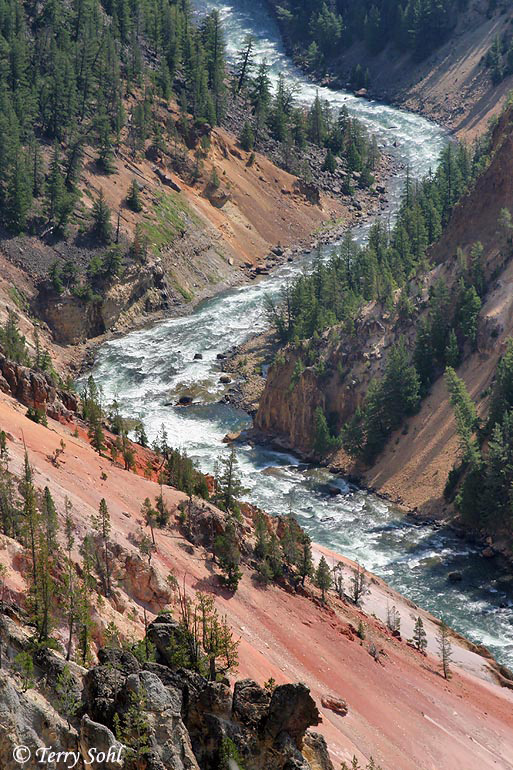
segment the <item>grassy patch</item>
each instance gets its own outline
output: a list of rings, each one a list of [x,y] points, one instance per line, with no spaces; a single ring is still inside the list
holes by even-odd
[[[191,302],[193,298],[193,294],[184,288],[178,285],[176,287],[177,290],[187,302]]]
[[[9,295],[14,303],[20,310],[25,311],[29,311],[29,303],[24,293],[20,291],[17,287],[11,286],[8,290]]]
[[[340,216],[323,222],[315,228],[314,233],[315,234],[323,233],[341,225],[345,223],[345,216]]]
[[[150,217],[146,216],[143,221],[143,228],[153,251],[158,254],[167,246],[173,243],[176,238],[181,236],[185,233],[188,219],[196,220],[186,204],[176,193],[161,193]]]

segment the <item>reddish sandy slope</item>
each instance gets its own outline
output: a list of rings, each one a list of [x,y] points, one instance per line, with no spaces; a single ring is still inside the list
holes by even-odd
[[[303,680],[311,689],[324,717],[320,728],[327,739],[337,769],[355,753],[362,761],[372,755],[384,770],[503,770],[513,767],[513,692],[495,685],[488,662],[455,640],[454,678],[447,684],[438,673],[434,649],[434,622],[424,613],[432,650],[426,658],[392,637],[371,613],[383,618],[387,598],[396,603],[401,612],[405,637],[410,635],[416,608],[373,577],[371,593],[364,602],[368,617],[330,595],[329,607],[324,609],[316,598],[290,594],[276,587],[257,588],[247,569],[235,597],[220,590],[209,559],[200,547],[188,553],[174,521],[169,530],[156,532],[158,552],[154,560],[164,576],[170,568],[191,590],[215,591],[218,605],[241,639],[239,676],[249,676],[262,683],[272,675],[278,682]],[[83,440],[72,436],[69,427],[50,421],[48,429],[34,424],[23,417],[24,408],[2,395],[0,399],[0,428],[8,432],[12,470],[21,469],[24,437],[38,485],[50,484],[61,512],[65,494],[71,499],[80,535],[84,534],[102,495],[109,503],[115,540],[129,550],[128,534],[137,530],[143,498],[157,495],[157,485],[99,458]],[[124,612],[120,613],[106,602],[103,619],[112,619],[129,633],[140,633],[142,604],[126,595]],[[4,537],[0,547],[0,561],[10,566],[10,586],[19,594],[23,589],[23,580],[15,568],[17,546]],[[327,695],[345,699],[349,709],[347,716],[341,717],[320,704]],[[55,467],[48,459],[63,437],[66,444],[62,465]],[[362,616],[367,626],[367,639],[362,643],[351,631]],[[379,663],[367,652],[370,639],[384,652]],[[173,509],[184,495],[169,489],[167,499]],[[128,614],[135,607],[137,618],[129,621]]]

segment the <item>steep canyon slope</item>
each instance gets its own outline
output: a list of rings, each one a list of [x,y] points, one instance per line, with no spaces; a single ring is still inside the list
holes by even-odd
[[[307,455],[313,453],[316,433],[316,409],[321,406],[337,433],[361,403],[371,382],[382,375],[391,349],[401,337],[412,351],[420,322],[425,317],[430,290],[442,279],[452,292],[456,291],[461,260],[467,260],[475,243],[481,242],[483,248],[480,263],[488,284],[479,316],[475,350],[467,347],[458,371],[482,414],[486,412],[487,398],[497,363],[513,330],[513,307],[511,247],[509,229],[500,225],[501,210],[510,208],[513,200],[511,164],[513,142],[512,111],[510,107],[502,115],[493,134],[491,163],[478,179],[474,188],[457,204],[441,237],[428,251],[431,268],[414,287],[417,298],[415,313],[410,320],[399,317],[396,310],[385,309],[377,302],[366,305],[356,322],[354,334],[347,334],[341,326],[326,330],[316,344],[316,364],[304,368],[299,377],[292,378],[298,359],[306,357],[301,347],[289,346],[270,370],[255,421],[256,429]],[[460,455],[455,423],[444,380],[440,377],[433,385],[417,413],[407,419],[406,426],[392,434],[384,449],[370,468],[356,464],[342,452],[335,453],[329,461],[347,472],[357,473],[369,485],[410,509],[417,509],[436,516],[443,514],[446,507],[443,492],[449,471]],[[323,364],[319,373],[318,359]]]
[[[404,770],[451,770],[462,765],[470,770],[508,769],[513,751],[512,690],[496,685],[498,675],[493,663],[456,635],[453,639],[453,678],[446,683],[437,671],[435,634],[438,622],[397,595],[380,580],[369,575],[371,591],[363,600],[363,611],[330,593],[326,607],[320,601],[319,592],[308,582],[306,591],[295,592],[272,584],[265,588],[255,582],[253,568],[244,564],[242,580],[235,596],[219,585],[208,550],[201,544],[208,528],[198,530],[199,539],[187,537],[180,524],[179,504],[188,498],[184,494],[164,486],[165,500],[172,514],[168,528],[155,530],[156,550],[149,568],[133,543],[142,524],[140,506],[145,497],[157,497],[160,486],[95,453],[84,439],[73,435],[73,425],[50,420],[48,429],[27,420],[19,404],[5,395],[0,395],[0,421],[7,434],[12,471],[22,472],[25,446],[33,467],[36,486],[50,485],[61,518],[66,496],[71,503],[77,541],[87,532],[102,496],[108,501],[113,531],[111,550],[116,578],[115,595],[94,609],[92,617],[95,645],[105,644],[109,621],[130,638],[142,637],[146,612],[148,623],[164,606],[180,612],[163,578],[171,569],[191,597],[197,589],[214,595],[217,606],[240,641],[238,678],[250,677],[261,685],[272,676],[278,684],[299,680],[309,686],[323,720],[317,729],[325,736],[335,768],[355,755],[365,764],[372,755],[380,767]],[[24,704],[18,711],[18,727],[14,727],[9,678],[4,673],[0,691],[6,699],[0,714],[2,760],[9,767],[11,745],[21,738],[20,729],[34,728],[39,735],[56,735],[64,724],[36,687],[19,696]],[[0,559],[6,566],[4,601],[24,604],[27,581],[22,546],[6,536],[1,537]],[[406,643],[418,613],[423,617],[428,637],[428,654],[425,658]],[[388,606],[393,603],[403,617],[403,640],[392,634],[384,624]],[[224,514],[197,500],[200,517],[222,522]],[[321,548],[315,553],[343,563],[343,569],[349,579],[351,563]],[[242,520],[249,547],[253,523],[249,514]],[[46,733],[30,722],[42,708]],[[4,639],[7,666],[12,665],[12,642]],[[51,460],[63,439],[66,446],[56,465]],[[66,629],[59,626],[55,632],[60,645],[65,642]],[[361,620],[366,628],[366,640],[359,639],[356,630]],[[378,661],[369,652],[379,650]],[[18,635],[24,636],[18,620]]]
[[[504,67],[499,75],[494,75],[488,63],[489,53],[500,39],[510,42],[513,18],[509,1],[470,0],[465,3],[454,3],[440,29],[429,38],[429,17],[452,4],[447,2],[424,6],[425,15],[412,3],[402,3],[398,21],[394,16],[394,3],[366,3],[361,10],[341,1],[333,5],[342,12],[342,33],[340,43],[330,46],[330,38],[326,37],[326,51],[321,63],[312,64],[312,57],[304,41],[305,35],[322,49],[322,37],[316,37],[315,12],[322,18],[321,4],[312,4],[312,20],[309,37],[304,28],[296,29],[287,12],[298,3],[270,1],[289,48],[304,67],[311,68],[319,76],[327,72],[330,80],[341,87],[350,86],[359,90],[364,83],[372,97],[398,103],[442,123],[462,139],[472,140],[484,131],[490,118],[498,116],[513,85],[511,71]],[[419,58],[412,49],[411,38],[415,37],[415,25],[424,21],[428,27],[426,34],[419,30],[420,45],[424,39],[429,47]],[[404,19],[404,11],[410,15],[411,28],[405,38],[397,40],[398,26]],[[381,11],[381,21],[385,31],[379,30],[379,40],[375,41],[376,8]],[[345,17],[357,17],[348,25]],[[355,80],[355,70],[358,66],[361,74]]]

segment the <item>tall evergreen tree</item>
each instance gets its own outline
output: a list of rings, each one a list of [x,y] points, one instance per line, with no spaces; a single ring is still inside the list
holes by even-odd
[[[93,232],[96,237],[101,243],[108,244],[112,238],[111,213],[104,196],[103,189],[101,189],[93,204],[92,210]]]
[[[325,603],[326,593],[332,586],[332,578],[329,566],[324,556],[322,556],[315,571],[314,581],[316,586],[321,590],[321,594],[322,602]]]
[[[100,571],[105,596],[110,598],[111,592],[111,582],[112,566],[108,547],[110,538],[111,526],[111,522],[106,500],[102,498],[99,505],[98,514],[92,517],[91,522],[94,530],[98,533],[101,543],[102,556],[101,557],[102,563]]]

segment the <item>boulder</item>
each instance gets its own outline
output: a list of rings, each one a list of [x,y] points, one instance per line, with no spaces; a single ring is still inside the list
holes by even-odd
[[[240,436],[240,431],[238,432],[232,432],[228,433],[223,437],[222,442],[228,444],[232,443],[237,440]]]
[[[137,553],[129,552],[125,556],[121,575],[119,579],[129,596],[148,605],[152,611],[159,612],[171,601],[172,592],[162,576],[158,571]]]
[[[131,695],[141,695],[143,702],[143,706],[144,710],[154,713],[162,713],[166,711],[173,716],[181,716],[181,706],[182,704],[180,691],[175,688],[169,686],[165,686],[159,677],[151,671],[144,670],[137,673],[130,674],[126,679],[125,685],[123,689],[123,697],[130,700]]]
[[[222,384],[227,384],[231,383],[231,378],[229,375],[225,374],[224,374],[220,376],[219,382]]]
[[[328,709],[341,716],[346,716],[348,712],[348,706],[345,700],[332,696],[322,696],[321,703],[323,707]]]
[[[273,693],[264,727],[265,733],[272,738],[276,738],[282,733],[287,733],[295,742],[297,746],[301,748],[303,738],[306,731],[309,727],[316,726],[321,723],[321,716],[308,688],[302,683],[296,683],[282,685],[276,688]]]
[[[78,399],[76,395],[56,388],[50,376],[43,372],[37,371],[13,362],[0,353],[0,391],[10,394],[24,405],[43,411],[48,411],[49,415],[57,418],[61,415],[68,417],[71,413],[78,411]]]
[[[76,751],[76,732],[68,727],[66,722],[53,708],[48,702],[33,690],[22,692],[18,682],[13,679],[6,671],[0,669],[0,768],[7,770],[14,770],[19,767],[29,768],[42,766],[34,761],[17,764],[13,759],[13,751],[16,746],[26,746],[34,758],[36,750],[50,746],[58,746],[61,751]],[[64,770],[64,766],[61,762],[54,770]]]
[[[233,697],[232,718],[245,725],[253,727],[258,727],[267,713],[271,699],[271,693],[260,686],[251,679],[244,679],[235,683]]]
[[[449,581],[454,583],[459,582],[461,582],[463,578],[462,573],[458,571],[453,571],[449,573],[448,574],[448,579]]]
[[[294,190],[300,195],[306,198],[307,201],[314,205],[320,205],[321,200],[320,195],[320,189],[315,184],[306,182],[305,180],[299,179],[294,182]]]
[[[39,669],[44,677],[45,688],[55,688],[61,675],[66,668],[69,673],[70,677],[70,688],[72,687],[76,699],[80,700],[82,688],[82,677],[86,670],[74,663],[68,662],[54,651],[46,647],[41,647],[35,651],[33,658],[35,666]]]
[[[196,703],[196,708],[201,711],[207,712],[229,721],[232,711],[232,695],[231,688],[226,684],[222,682],[209,682],[198,692]]]
[[[131,652],[117,648],[109,647],[103,647],[98,652],[98,660],[101,665],[107,665],[118,669],[126,674],[137,672],[140,670],[140,665],[136,657]]]
[[[164,172],[156,165],[153,170],[162,183],[172,189],[176,192],[181,192],[181,187],[174,181],[170,175]]]
[[[190,737],[186,727],[181,718],[182,702],[181,692],[177,689],[170,686],[165,686],[157,675],[149,671],[142,671],[138,674],[131,674],[126,681],[126,694],[133,693],[136,698],[140,698],[141,707],[146,713],[147,723],[150,731],[149,750],[146,760],[147,770],[200,770],[192,748]]]
[[[324,736],[316,732],[307,731],[303,743],[302,753],[308,761],[311,767],[317,770],[335,770],[329,755],[328,748]]]
[[[92,719],[108,726],[112,726],[117,707],[118,694],[124,686],[126,679],[126,673],[122,670],[108,664],[97,666],[89,670],[84,678],[83,699],[86,711]]]
[[[176,667],[174,663],[172,653],[176,646],[182,644],[184,640],[183,633],[179,623],[167,612],[157,616],[148,627],[147,632],[148,639],[156,646],[157,662],[172,668]]]

